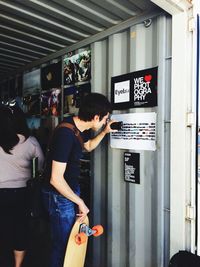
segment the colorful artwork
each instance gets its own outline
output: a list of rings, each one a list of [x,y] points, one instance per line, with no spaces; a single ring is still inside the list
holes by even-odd
[[[61,112],[61,89],[55,88],[54,87],[51,91],[47,92],[41,94],[41,115],[49,116],[60,116]]]
[[[69,56],[69,55],[64,58],[64,85],[66,85],[73,84],[77,82],[81,82],[89,80],[91,77],[91,51],[89,50],[88,50],[81,52],[81,53]]]

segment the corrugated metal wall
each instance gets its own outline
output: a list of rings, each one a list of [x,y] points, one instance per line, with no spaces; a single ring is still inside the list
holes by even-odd
[[[123,111],[116,111],[113,113],[142,112],[157,112],[157,149],[155,152],[149,151],[134,151],[140,154],[140,184],[125,183],[123,175],[123,154],[124,150],[110,148],[109,141],[105,139],[93,154],[93,175],[92,194],[93,204],[92,208],[93,224],[103,224],[105,228],[105,235],[97,239],[92,244],[91,255],[93,262],[90,266],[101,267],[158,267],[167,266],[169,257],[169,181],[170,113],[171,34],[171,18],[163,15],[153,19],[152,24],[146,28],[143,23],[138,24],[122,32],[114,34],[104,40],[91,44],[92,54],[92,61],[93,70],[92,85],[93,91],[99,92],[110,96],[110,77],[147,68],[158,66],[158,107],[154,108],[139,108]]]

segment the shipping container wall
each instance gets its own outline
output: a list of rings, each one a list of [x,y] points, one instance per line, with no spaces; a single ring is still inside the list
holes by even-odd
[[[93,168],[92,173],[93,181],[91,186],[92,198],[91,215],[93,224],[104,224],[105,234],[94,241],[90,241],[92,259],[90,265],[97,267],[160,267],[168,265],[169,255],[169,215],[170,210],[169,195],[170,168],[169,163],[170,131],[170,89],[171,67],[171,17],[163,15],[149,21],[135,25],[122,32],[117,33],[104,40],[91,44],[92,56],[92,85],[93,91],[105,94],[110,98],[111,77],[131,72],[158,66],[158,106],[153,108],[138,108],[114,111],[113,114],[157,112],[157,134],[156,151],[147,151],[131,150],[140,154],[140,184],[129,183],[124,181],[124,152],[130,150],[114,149],[110,147],[109,136],[105,138],[99,147],[93,153]]]

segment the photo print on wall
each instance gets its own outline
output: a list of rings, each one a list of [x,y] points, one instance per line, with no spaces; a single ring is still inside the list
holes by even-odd
[[[73,114],[77,114],[83,97],[91,92],[91,85],[90,83],[87,83],[83,84],[75,86],[73,85],[64,89],[63,104],[64,109],[63,112],[65,115],[66,113]]]
[[[47,66],[42,68],[41,71],[41,86],[42,90],[47,90],[53,88],[57,88],[61,86],[62,67],[61,60],[60,62],[51,64]]]
[[[114,110],[126,109],[140,107],[152,107],[157,106],[157,72],[158,68],[157,67],[134,72],[122,75],[116,76],[111,78],[111,100],[112,106]]]
[[[67,54],[64,58],[64,85],[68,85],[73,84],[77,82],[82,82],[90,80],[91,76],[91,51],[89,50],[85,50],[85,51],[72,55],[72,53]]]
[[[60,116],[61,112],[61,89],[59,88],[52,88],[52,90],[51,91],[43,92],[41,95],[41,115],[46,116]]]
[[[40,69],[36,69],[36,70],[29,72],[25,73],[23,76],[23,96],[39,94],[40,92]]]

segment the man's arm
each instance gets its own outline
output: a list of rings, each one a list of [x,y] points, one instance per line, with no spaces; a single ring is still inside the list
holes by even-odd
[[[89,210],[82,199],[77,195],[76,195],[65,180],[64,177],[64,173],[67,165],[66,163],[58,162],[53,160],[52,163],[52,170],[50,182],[56,189],[57,191],[65,197],[78,205],[79,209],[79,214],[76,215],[80,217],[80,221],[82,221],[85,217],[89,211]]]
[[[95,149],[99,144],[105,136],[108,133],[112,132],[116,132],[118,130],[112,130],[110,127],[110,125],[114,122],[116,121],[114,120],[110,120],[112,121],[109,121],[104,129],[97,135],[92,139],[88,140],[88,142],[84,143],[84,146],[85,150],[89,152]]]

